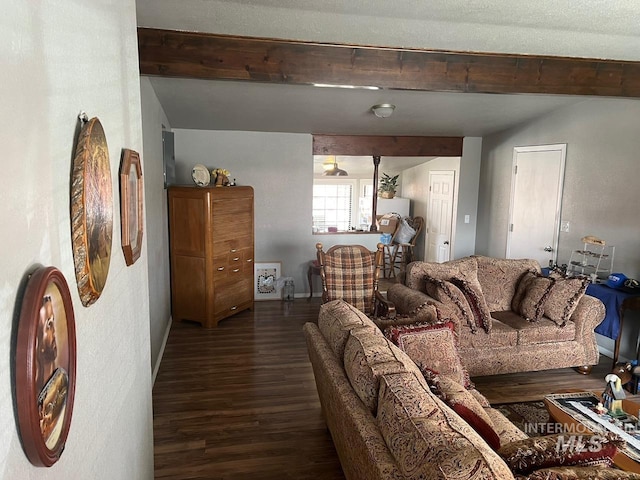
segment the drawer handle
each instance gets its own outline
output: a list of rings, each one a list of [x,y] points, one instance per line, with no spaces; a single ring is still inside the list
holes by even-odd
[[[232,311],[236,310],[238,308],[237,306],[233,306],[229,309]]]
[[[233,253],[237,252],[237,249],[231,249],[230,252]]]
[[[250,262],[254,261],[252,260],[254,259],[248,259],[245,261]]]
[[[236,273],[240,271],[240,269],[233,269],[233,272]]]
[[[222,267],[218,267],[217,270],[219,271],[223,271],[225,268],[223,265]]]
[[[236,261],[237,261],[241,258],[238,257],[235,257],[231,260]]]

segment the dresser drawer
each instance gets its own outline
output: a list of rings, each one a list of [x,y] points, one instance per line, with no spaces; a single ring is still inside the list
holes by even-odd
[[[232,242],[240,236],[244,238],[251,237],[253,236],[253,220],[248,218],[246,219],[233,218],[233,221],[228,222],[221,219],[218,223],[214,218],[214,223],[213,227],[215,232],[214,240],[214,244],[222,242]]]
[[[235,234],[229,238],[220,238],[216,236],[213,242],[213,254],[217,257],[222,255],[235,253],[245,249],[253,249],[253,238],[251,234],[240,234],[239,232],[235,232]]]
[[[225,281],[230,278],[236,278],[240,275],[246,272],[245,264],[242,260],[242,255],[240,253],[232,255],[228,255],[219,257],[214,257],[213,268],[213,278],[216,284],[221,281]]]
[[[251,278],[242,278],[236,281],[220,282],[216,282],[214,294],[214,315],[219,315],[235,311],[241,305],[252,300],[253,294],[253,286]]]
[[[220,199],[221,200],[213,200],[212,205],[212,212],[214,220],[220,217],[234,217],[248,214],[249,215],[253,216],[253,197],[243,197],[234,199],[232,201]]]

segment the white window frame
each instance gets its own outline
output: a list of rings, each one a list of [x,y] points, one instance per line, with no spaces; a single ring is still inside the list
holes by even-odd
[[[351,185],[351,205],[350,226],[356,226],[356,222],[358,217],[358,195],[359,191],[358,186],[358,179],[331,178],[314,178],[313,185]],[[346,232],[349,230],[338,230],[338,232]],[[312,203],[313,201],[313,188],[312,190]],[[316,232],[319,233],[327,233],[325,232]],[[312,212],[313,210],[313,203],[312,205]],[[312,220],[312,226],[313,224],[313,218]]]

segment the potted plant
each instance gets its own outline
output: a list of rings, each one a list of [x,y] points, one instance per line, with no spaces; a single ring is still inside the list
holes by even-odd
[[[379,182],[379,186],[378,191],[379,196],[383,198],[392,198],[395,196],[399,174],[392,177],[385,173],[383,175]]]

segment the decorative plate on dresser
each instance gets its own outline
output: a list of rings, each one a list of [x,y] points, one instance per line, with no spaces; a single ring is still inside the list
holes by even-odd
[[[192,170],[192,178],[195,184],[200,187],[204,187],[209,185],[211,178],[210,173],[206,166],[200,164],[196,164]]]

